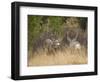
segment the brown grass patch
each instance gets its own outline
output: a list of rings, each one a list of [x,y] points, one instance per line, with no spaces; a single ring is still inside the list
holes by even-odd
[[[87,50],[84,48],[80,49],[82,50],[78,50],[67,48],[62,51],[60,51],[60,50],[52,54],[47,54],[47,50],[43,51],[45,50],[40,50],[40,51],[34,54],[33,55],[32,51],[29,51],[28,58],[28,66],[40,66],[55,65],[59,65],[74,64],[87,64],[88,63]]]

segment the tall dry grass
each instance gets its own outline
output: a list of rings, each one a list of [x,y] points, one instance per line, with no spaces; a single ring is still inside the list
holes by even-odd
[[[78,50],[71,48],[66,48],[62,50],[57,51],[51,54],[52,53],[47,53],[48,51],[47,50],[43,50],[41,49],[37,52],[33,54],[32,51],[29,51],[28,58],[28,66],[40,66],[55,65],[59,65],[74,64],[87,64],[88,63],[88,59],[87,52],[86,48],[83,47],[82,49]]]

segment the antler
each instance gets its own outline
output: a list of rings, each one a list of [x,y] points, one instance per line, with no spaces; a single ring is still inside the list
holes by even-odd
[[[67,32],[67,39],[70,43],[71,42],[71,38],[69,36],[69,32]]]
[[[76,41],[78,37],[79,33],[77,29],[75,32],[76,34],[74,38],[73,37],[73,41]]]
[[[71,40],[76,41],[78,37],[78,31],[75,36],[75,37]]]

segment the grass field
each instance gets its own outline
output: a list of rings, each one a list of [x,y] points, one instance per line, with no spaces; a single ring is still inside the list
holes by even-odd
[[[41,49],[37,52],[33,54],[32,51],[29,51],[28,58],[28,66],[41,66],[56,65],[64,65],[69,64],[67,65],[72,64],[87,64],[88,62],[88,57],[86,48],[81,48],[81,50],[78,50],[70,48],[67,48],[63,49],[63,51],[59,50],[59,51],[52,53],[54,54],[49,53],[51,54],[47,53],[47,50],[43,50]]]

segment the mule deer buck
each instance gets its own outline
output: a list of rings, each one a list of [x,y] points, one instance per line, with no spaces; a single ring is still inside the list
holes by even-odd
[[[68,31],[67,34],[67,39],[69,43],[69,47],[72,48],[80,50],[81,49],[81,45],[79,41],[77,40],[78,36],[78,32],[76,30],[74,38],[70,38],[69,33]]]
[[[50,54],[51,52],[53,54],[60,48],[61,44],[61,39],[54,39],[56,38],[50,39],[49,38],[45,40],[45,44],[47,49],[48,49],[48,53]]]

